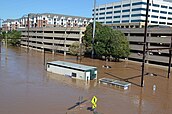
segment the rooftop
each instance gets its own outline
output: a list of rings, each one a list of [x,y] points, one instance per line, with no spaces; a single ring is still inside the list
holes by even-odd
[[[62,66],[68,68],[70,68],[83,71],[92,69],[96,69],[96,67],[90,66],[79,64],[67,62],[61,61],[54,61],[46,63],[49,64],[58,66]]]

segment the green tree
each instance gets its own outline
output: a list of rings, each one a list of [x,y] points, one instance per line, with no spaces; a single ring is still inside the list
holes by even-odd
[[[77,56],[77,60],[79,56],[81,57],[84,53],[85,49],[83,45],[78,42],[74,42],[69,48],[69,51],[71,55]]]
[[[84,37],[83,38],[83,43],[85,47],[86,51],[85,54],[87,55],[91,55],[92,47],[92,43],[93,33],[92,35],[93,31],[93,27],[92,29],[93,25],[93,23],[91,23],[87,26]],[[96,30],[95,43],[98,36],[97,33],[101,33],[100,32],[102,28],[103,27],[101,23],[97,22],[96,23]]]
[[[2,31],[1,37],[5,40],[7,37],[7,42],[12,45],[15,46],[16,46],[20,45],[21,33],[21,32],[14,30],[13,31],[3,32]]]
[[[22,32],[16,31],[15,30],[10,32],[9,31],[8,36],[9,40],[8,40],[11,45],[16,46],[20,45],[21,33]]]
[[[113,35],[114,37],[111,42],[114,42],[112,43],[116,45],[113,45],[114,50],[112,50],[112,56],[115,57],[116,60],[119,60],[119,58],[126,57],[128,57],[130,53],[129,44],[129,43],[126,36],[120,31],[115,30],[113,34],[115,35]]]
[[[119,60],[119,58],[124,57],[128,57],[130,53],[129,47],[129,43],[128,43],[127,39],[123,33],[119,31],[111,29],[110,27],[101,25],[100,23],[96,22],[96,27],[95,36],[94,47],[95,55],[99,57],[105,56],[105,58],[112,56],[116,58],[116,60]],[[92,50],[92,28],[93,24],[92,23],[88,25],[85,32],[85,36],[83,37],[83,41],[86,47],[86,52],[90,54]]]

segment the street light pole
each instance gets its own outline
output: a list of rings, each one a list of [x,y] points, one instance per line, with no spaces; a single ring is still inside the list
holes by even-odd
[[[94,14],[93,27],[93,34],[92,38],[93,36],[92,41],[92,60],[94,57],[94,42],[95,32],[96,22],[95,18],[96,20],[96,0],[94,0]]]
[[[142,61],[143,59],[142,64],[142,69],[141,82],[141,87],[143,87],[144,75],[145,59],[146,57],[147,50],[146,50],[148,45],[147,42],[147,32],[148,18],[149,4],[149,0],[147,0],[146,14],[145,26],[144,33],[144,37],[143,50],[143,57]]]

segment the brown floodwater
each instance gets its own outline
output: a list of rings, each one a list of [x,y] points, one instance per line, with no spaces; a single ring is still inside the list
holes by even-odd
[[[167,74],[167,67],[160,67],[148,65],[146,67],[146,72],[153,73],[157,74],[157,76],[148,75],[144,77],[144,87],[142,88],[138,86],[140,83],[141,66],[139,63],[126,61],[122,62],[108,62],[107,64],[113,68],[108,69],[101,67],[106,64],[105,61],[100,60],[96,59],[83,58],[81,62],[80,61],[76,61],[76,57],[70,56],[63,57],[63,55],[46,53],[46,61],[62,60],[72,62],[84,64],[98,67],[98,78],[106,77],[116,79],[120,78],[125,79],[129,78],[128,81],[132,83],[128,90],[124,90],[117,87],[111,87],[107,85],[100,84],[95,80],[89,82],[68,78],[57,74],[53,74],[46,71],[44,65],[43,53],[38,51],[30,50],[28,54],[26,48],[20,48],[8,47],[8,55],[6,60],[6,51],[4,47],[2,47],[2,52],[0,55],[0,114],[90,114],[94,113],[88,109],[92,106],[90,102],[91,98],[95,95],[98,99],[97,106],[96,110],[102,114],[172,114],[172,76],[170,79],[166,78]],[[83,96],[83,100],[88,100],[79,106],[72,108],[79,100],[79,96]],[[152,89],[155,84],[156,88]]]

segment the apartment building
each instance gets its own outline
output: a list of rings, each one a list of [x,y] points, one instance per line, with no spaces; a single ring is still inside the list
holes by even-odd
[[[4,31],[15,30],[19,28],[27,28],[29,25],[29,28],[33,28],[38,27],[36,28],[47,27],[85,27],[93,20],[90,18],[75,16],[66,15],[58,14],[47,13],[37,14],[31,13],[29,14],[24,16],[18,19],[9,19],[7,20],[2,23],[2,27]]]
[[[147,0],[122,0],[122,1],[111,3],[100,5],[96,7],[96,19],[97,21],[102,23],[113,27],[114,28],[140,28],[144,27],[145,18],[146,14],[146,8]],[[153,25],[168,26],[172,26],[172,2],[169,2],[161,0],[150,0],[149,7],[149,20],[148,24],[149,26]],[[93,17],[94,15],[94,8],[93,10]]]
[[[49,51],[53,53],[59,52],[64,53],[65,56],[68,51],[69,51],[69,46],[75,42],[79,42],[80,43],[82,42],[82,38],[86,29],[86,27],[44,27],[40,28],[30,28],[29,33],[27,28],[20,28],[19,31],[21,31],[22,35],[21,42],[21,46],[24,47],[28,47],[31,49],[42,51]]]
[[[8,19],[5,21],[3,21],[2,28],[3,31],[7,31],[16,30],[19,28],[19,20],[17,19]]]

